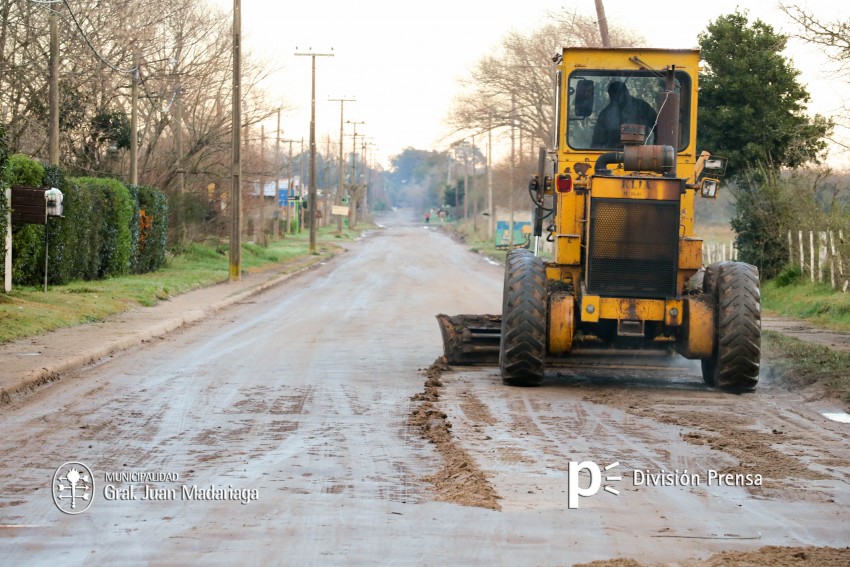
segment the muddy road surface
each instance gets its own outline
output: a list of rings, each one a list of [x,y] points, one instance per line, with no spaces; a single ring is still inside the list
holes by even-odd
[[[384,220],[386,228],[367,235],[338,258],[187,329],[76,372],[2,408],[0,523],[0,561],[3,565],[54,564],[559,565],[627,557],[648,564],[696,564],[721,552],[752,552],[768,546],[793,546],[792,556],[849,563],[850,534],[850,426],[823,418],[829,403],[782,390],[767,375],[756,393],[739,397],[705,388],[696,367],[681,359],[581,360],[551,369],[542,388],[520,389],[502,386],[496,369],[431,366],[442,351],[436,313],[499,313],[503,270],[441,233],[398,214]],[[69,498],[71,488],[85,494],[85,465],[91,473],[90,499]],[[584,493],[571,508],[568,487],[573,480]],[[593,463],[603,477],[592,495]]]

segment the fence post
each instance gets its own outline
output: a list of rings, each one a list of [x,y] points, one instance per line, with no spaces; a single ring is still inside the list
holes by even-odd
[[[793,242],[792,231],[789,230],[787,235],[788,239],[789,253],[789,265],[793,265],[793,255],[794,251]]]
[[[814,231],[809,231],[810,257],[810,270],[811,274],[810,277],[812,283],[815,283],[815,256],[814,235]]]
[[[828,240],[829,261],[830,279],[831,289],[836,290],[835,265],[835,260],[836,252],[832,230],[827,232]]]
[[[804,251],[803,234],[803,230],[798,230],[799,249],[800,253],[799,257],[800,259],[800,263],[801,275],[805,275],[805,258]]]

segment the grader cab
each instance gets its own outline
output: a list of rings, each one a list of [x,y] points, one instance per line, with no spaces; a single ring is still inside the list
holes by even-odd
[[[715,198],[726,161],[696,149],[699,51],[687,50],[565,48],[557,59],[555,138],[552,152],[541,148],[539,171],[528,184],[534,207],[534,250],[512,249],[506,260],[502,315],[438,315],[449,364],[499,363],[504,382],[516,385],[536,385],[542,382],[547,359],[566,357],[581,349],[600,349],[613,355],[674,349],[688,359],[701,359],[703,378],[708,385],[735,391],[753,390],[758,382],[760,353],[760,301],[757,268],[744,263],[724,262],[702,266],[702,240],[693,233],[695,200]],[[545,260],[538,254],[542,238],[551,244],[551,258]]]

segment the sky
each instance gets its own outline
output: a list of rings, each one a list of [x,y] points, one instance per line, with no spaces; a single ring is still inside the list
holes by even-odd
[[[311,58],[294,56],[296,52],[334,53],[333,57],[316,57],[316,133],[322,149],[326,134],[336,140],[339,136],[340,104],[327,99],[356,98],[356,102],[345,102],[345,121],[359,122],[357,134],[366,136],[380,162],[386,166],[390,158],[407,147],[443,150],[454,141],[445,120],[455,96],[462,90],[461,81],[481,58],[497,50],[501,39],[511,31],[526,33],[547,22],[551,13],[581,13],[596,18],[594,0],[431,0],[419,2],[376,0],[302,0],[296,3],[277,0],[242,0],[243,48],[277,69],[263,86],[271,102],[282,101],[292,108],[282,116],[283,138],[309,138],[311,82]],[[609,26],[628,27],[645,37],[650,48],[696,48],[698,35],[716,17],[734,12],[738,6],[749,11],[751,21],[758,17],[779,31],[793,35],[794,25],[778,8],[776,0],[714,0],[706,2],[603,0]],[[802,72],[800,80],[807,85],[811,96],[810,112],[832,116],[841,110],[846,81],[833,77],[824,55],[794,39],[785,53]],[[833,0],[799,0],[794,3],[808,8],[827,22],[848,17],[836,10]],[[832,149],[829,163],[838,169],[850,169],[850,155]],[[234,0],[206,0],[230,14]],[[346,136],[353,132],[353,125],[345,125]]]

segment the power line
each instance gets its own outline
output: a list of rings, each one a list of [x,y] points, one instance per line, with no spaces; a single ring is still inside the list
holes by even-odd
[[[67,0],[61,0],[62,2],[68,10],[72,20],[85,42],[99,60],[105,65],[116,72],[130,74],[139,74],[139,68],[137,64],[136,67],[129,69],[121,69],[108,62],[96,49],[89,40],[76,17]],[[30,0],[39,3],[54,3],[44,0]]]

